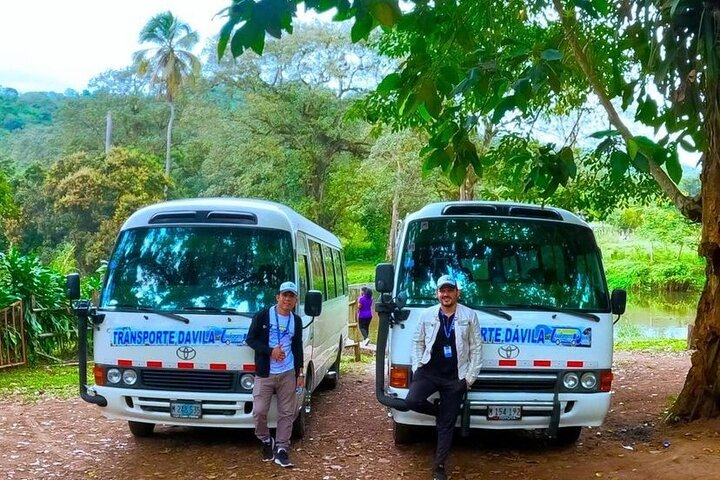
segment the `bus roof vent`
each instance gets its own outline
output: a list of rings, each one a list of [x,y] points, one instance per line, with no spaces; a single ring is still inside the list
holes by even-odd
[[[557,220],[562,220],[562,216],[557,211],[550,209],[515,206],[509,208],[509,214],[510,216]]]
[[[224,223],[241,224],[258,225],[257,217],[254,213],[246,212],[215,211],[214,211],[212,211],[207,214],[207,221],[215,223]]]
[[[444,208],[441,215],[496,215],[499,213],[497,208],[495,205],[483,204],[463,204],[459,205],[449,205]]]
[[[196,211],[178,211],[174,212],[168,212],[158,213],[152,216],[149,221],[150,224],[179,223],[194,222],[198,221]]]

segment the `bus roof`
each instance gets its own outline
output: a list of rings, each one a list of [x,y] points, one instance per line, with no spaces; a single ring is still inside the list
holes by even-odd
[[[231,221],[223,221],[222,218],[233,218],[232,215],[253,214],[257,217],[257,227],[276,228],[294,231],[298,230],[327,243],[337,248],[341,248],[341,243],[335,235],[301,215],[286,205],[266,200],[239,198],[195,198],[169,201],[155,204],[142,208],[131,215],[123,224],[121,231],[145,226],[170,225],[185,225],[189,224],[202,225],[232,225],[237,226],[245,222]],[[196,212],[216,213],[215,219],[211,221],[196,220]],[[162,221],[157,220],[163,216]]]
[[[510,202],[484,201],[449,201],[432,203],[415,212],[408,215],[405,219],[406,223],[415,220],[424,218],[459,217],[492,217],[521,218],[565,222],[590,227],[585,221],[576,215],[566,210],[554,207]]]

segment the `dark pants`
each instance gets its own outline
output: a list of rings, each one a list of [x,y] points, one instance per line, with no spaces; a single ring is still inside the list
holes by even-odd
[[[363,339],[365,339],[369,337],[369,328],[372,318],[372,317],[368,318],[360,318],[358,319],[359,329],[362,335]]]
[[[406,403],[409,409],[416,412],[436,417],[437,436],[437,445],[434,466],[446,463],[452,443],[454,428],[461,407],[461,403],[466,390],[465,382],[457,380],[457,378],[444,378],[426,374],[421,367],[414,374],[406,399]],[[428,400],[428,396],[437,391],[440,395],[440,404],[436,405]]]

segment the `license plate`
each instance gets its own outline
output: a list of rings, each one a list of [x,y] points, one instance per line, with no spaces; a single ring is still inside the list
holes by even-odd
[[[174,402],[170,401],[170,411],[171,417],[176,418],[191,418],[196,419],[201,418],[202,413],[201,402]]]
[[[493,421],[521,420],[522,416],[522,408],[519,406],[488,406],[487,419]]]

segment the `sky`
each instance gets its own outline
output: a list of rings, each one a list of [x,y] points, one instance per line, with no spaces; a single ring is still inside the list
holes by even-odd
[[[107,70],[124,68],[132,64],[132,53],[142,48],[137,41],[141,28],[155,14],[169,10],[199,33],[201,38],[195,53],[199,54],[207,39],[219,32],[225,20],[220,16],[213,18],[219,11],[231,4],[231,0],[67,0],[1,0],[0,5],[0,86],[14,88],[20,92],[37,91],[53,91],[63,93],[67,88],[82,92],[90,79]]]

